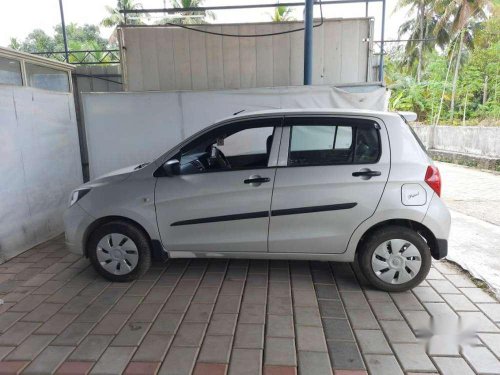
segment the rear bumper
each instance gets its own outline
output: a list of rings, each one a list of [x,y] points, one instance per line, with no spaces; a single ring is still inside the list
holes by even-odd
[[[434,250],[433,248],[432,254],[433,258],[437,260],[441,259],[447,256],[448,252],[448,240],[444,239],[436,239],[436,246]]]

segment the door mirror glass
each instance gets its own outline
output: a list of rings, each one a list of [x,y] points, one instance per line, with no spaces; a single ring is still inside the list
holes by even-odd
[[[163,169],[164,171],[166,176],[172,176],[179,175],[180,173],[180,164],[179,160],[175,159],[172,159],[168,161],[163,165]]]

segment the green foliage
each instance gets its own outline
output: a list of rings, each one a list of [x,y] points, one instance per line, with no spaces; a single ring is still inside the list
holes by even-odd
[[[476,22],[469,22],[464,30],[464,46],[460,58],[460,69],[455,89],[455,109],[454,124],[462,124],[465,116],[465,124],[472,124],[482,123],[498,125],[500,117],[500,101],[498,95],[499,88],[500,48],[500,21],[498,8],[494,8],[488,19]],[[385,68],[387,86],[392,90],[390,105],[390,110],[407,110],[416,112],[419,116],[419,121],[430,123],[435,123],[441,104],[440,123],[449,123],[449,117],[453,88],[453,75],[458,47],[458,34],[454,33],[449,45],[443,49],[434,48],[425,50],[425,64],[423,68],[421,82],[418,84],[413,70],[408,70],[408,49],[403,47],[395,48],[388,53]],[[457,28],[456,23],[453,19],[450,24]]]
[[[295,19],[292,14],[293,10],[289,7],[280,5],[281,6],[277,6],[272,14],[270,14],[272,22],[282,22],[291,21],[295,20]]]

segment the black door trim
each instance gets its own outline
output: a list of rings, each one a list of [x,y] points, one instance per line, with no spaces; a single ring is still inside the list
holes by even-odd
[[[171,226],[176,226],[187,225],[208,223],[229,221],[238,220],[249,219],[262,218],[270,216],[268,211],[258,211],[260,212],[255,212],[240,214],[227,215],[210,217],[180,221],[172,223]]]
[[[358,203],[342,203],[344,204],[339,204],[319,206],[306,207],[286,209],[275,210],[271,211],[271,216],[279,216],[299,214],[310,213],[330,211],[348,209],[355,207]]]
[[[258,211],[249,213],[229,215],[218,216],[203,218],[180,221],[172,223],[171,226],[177,226],[199,224],[219,222],[238,220],[251,219],[269,217],[269,211]],[[306,207],[275,210],[271,211],[271,216],[279,216],[300,214],[348,209],[355,207],[358,204],[354,202],[352,203],[347,203],[330,205]]]

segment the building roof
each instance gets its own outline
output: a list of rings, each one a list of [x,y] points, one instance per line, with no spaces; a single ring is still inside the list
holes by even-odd
[[[71,71],[75,69],[74,65],[52,59],[47,58],[37,55],[29,53],[19,51],[4,47],[0,47],[0,56],[4,57],[8,57],[16,59],[28,61],[29,62],[38,63],[58,69],[63,70]]]

